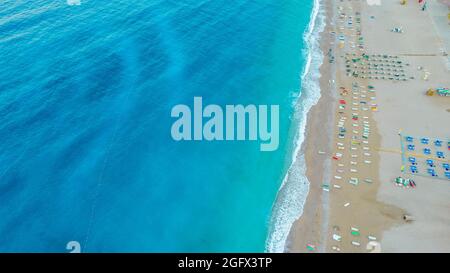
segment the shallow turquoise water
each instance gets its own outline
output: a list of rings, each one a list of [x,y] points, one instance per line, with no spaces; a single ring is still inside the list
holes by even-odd
[[[211,252],[264,252],[272,206],[286,170],[286,160],[290,160],[293,147],[291,120],[300,87],[300,76],[304,63],[302,51],[304,47],[302,36],[308,26],[313,1],[280,1],[272,0],[250,1],[83,1],[81,6],[69,6],[63,1],[7,1],[0,2],[0,168],[0,251],[65,252],[66,242],[74,240],[81,242],[82,251],[95,252]],[[205,104],[280,104],[280,146],[276,152],[260,152],[258,142],[174,142],[170,135],[171,119],[170,110],[177,103],[192,105],[194,96],[202,96]]]

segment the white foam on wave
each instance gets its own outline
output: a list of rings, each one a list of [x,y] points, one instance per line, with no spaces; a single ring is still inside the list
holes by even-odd
[[[309,190],[309,182],[306,177],[306,168],[304,156],[299,154],[305,135],[307,115],[312,106],[316,104],[320,98],[320,73],[319,69],[323,61],[324,57],[319,45],[320,33],[324,30],[325,24],[325,18],[321,7],[320,0],[315,0],[313,9],[310,20],[309,26],[303,37],[307,47],[304,53],[307,61],[302,74],[302,79],[301,94],[299,99],[296,103],[295,115],[293,121],[299,124],[295,139],[295,145],[290,166],[279,190],[273,207],[269,230],[269,234],[266,243],[266,252],[275,253],[284,252],[290,230],[295,220],[299,218],[303,213],[303,209]]]
[[[81,0],[67,0],[67,4],[71,6],[77,5],[76,6],[82,5],[81,4]]]

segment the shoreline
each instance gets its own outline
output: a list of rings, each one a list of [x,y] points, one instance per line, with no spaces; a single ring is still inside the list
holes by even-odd
[[[266,252],[284,252],[289,240],[289,234],[293,224],[304,213],[303,209],[310,189],[306,176],[302,176],[306,168],[303,157],[302,148],[306,140],[307,128],[307,116],[311,109],[320,99],[321,94],[319,89],[318,82],[320,75],[313,71],[321,67],[324,57],[320,48],[320,36],[316,33],[321,33],[325,26],[326,17],[322,13],[323,5],[324,0],[314,0],[314,4],[310,19],[309,27],[303,35],[303,40],[307,47],[305,51],[306,62],[301,75],[302,81],[301,94],[297,101],[293,120],[298,121],[298,125],[295,126],[295,137],[293,146],[292,155],[288,168],[274,202],[269,228],[268,236],[266,240]]]
[[[333,110],[336,100],[330,87],[334,78],[332,74],[332,67],[325,53],[330,47],[332,41],[329,35],[331,25],[334,20],[333,9],[333,4],[323,1],[321,3],[325,18],[325,27],[322,33],[320,33],[320,49],[324,57],[323,63],[320,67],[320,77],[319,81],[321,96],[319,100],[310,110],[307,115],[305,139],[301,146],[300,153],[305,155],[306,172],[306,176],[310,184],[309,191],[304,207],[303,214],[293,224],[285,248],[286,252],[307,252],[305,246],[308,244],[319,245],[319,251],[324,252],[322,244],[325,241],[323,228],[326,227],[328,203],[325,196],[322,193],[321,182],[326,178],[327,174],[321,170],[325,169],[328,161],[326,156],[318,154],[319,150],[325,154],[329,154],[331,150],[331,133],[333,121]]]

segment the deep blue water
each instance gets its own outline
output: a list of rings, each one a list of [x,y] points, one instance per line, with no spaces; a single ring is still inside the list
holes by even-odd
[[[82,0],[81,6],[68,6],[65,1],[23,0],[2,0],[0,7],[0,251],[66,252],[66,242],[74,240],[81,242],[82,251],[95,252],[176,251],[229,252],[264,251],[272,206],[284,175],[293,145],[291,120],[300,87],[300,75],[304,64],[302,35],[307,27],[313,1],[246,0],[120,1]],[[170,135],[172,106],[182,103],[192,105],[194,96],[202,96],[205,104],[280,104],[280,146],[276,152],[260,152],[258,142],[174,142]]]

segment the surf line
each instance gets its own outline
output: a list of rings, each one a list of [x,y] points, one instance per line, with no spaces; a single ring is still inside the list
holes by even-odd
[[[269,105],[226,105],[224,110],[220,105],[211,104],[204,107],[202,97],[194,97],[193,106],[193,111],[189,105],[180,104],[173,106],[171,112],[171,117],[176,119],[173,123],[171,129],[171,137],[176,141],[243,141],[260,141],[260,151],[268,152],[277,150],[279,145],[279,105],[270,105],[270,113],[269,110]],[[270,120],[270,129],[269,126],[269,118]]]

